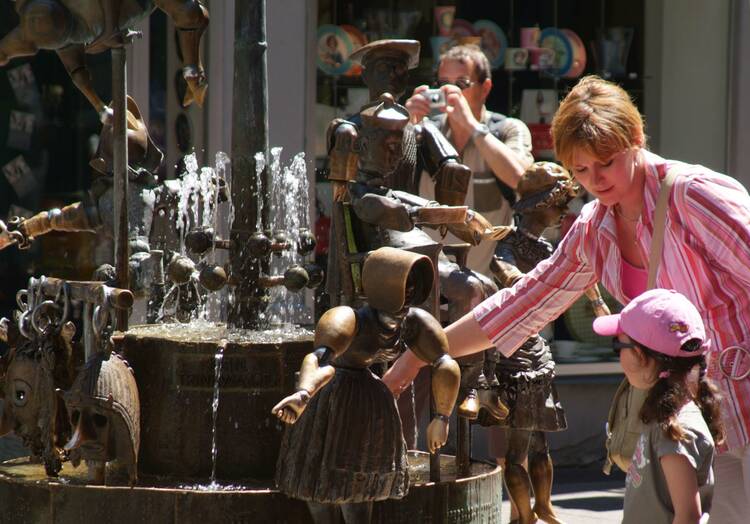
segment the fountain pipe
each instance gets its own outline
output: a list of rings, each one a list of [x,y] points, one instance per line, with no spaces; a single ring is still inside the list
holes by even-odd
[[[117,287],[123,289],[129,289],[129,250],[128,239],[129,235],[128,212],[128,166],[126,110],[126,85],[127,81],[126,66],[126,51],[125,46],[111,49],[112,71],[112,108],[114,181],[113,191],[115,226],[114,236],[115,250],[114,256],[116,272]],[[115,328],[124,332],[128,329],[129,309],[117,309]]]
[[[232,141],[232,201],[235,207],[234,220],[231,226],[230,239],[232,248],[229,256],[231,279],[239,284],[234,289],[234,300],[231,304],[228,317],[228,326],[240,328],[261,328],[261,316],[268,304],[269,294],[259,283],[263,262],[245,255],[244,251],[252,234],[257,230],[258,205],[268,200],[267,168],[261,172],[262,184],[257,180],[255,154],[260,151],[268,159],[269,144],[268,137],[267,49],[266,32],[266,0],[246,0],[235,4],[234,79],[233,90]],[[259,184],[263,189],[263,194],[259,194]],[[268,222],[265,215],[262,222]],[[264,212],[269,207],[263,206]]]

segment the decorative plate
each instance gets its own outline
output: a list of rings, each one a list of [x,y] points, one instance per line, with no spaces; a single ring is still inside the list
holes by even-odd
[[[347,33],[352,44],[352,53],[368,43],[365,35],[357,28],[351,25],[342,25],[339,27]],[[349,69],[343,74],[346,76],[359,76],[361,73],[361,65],[353,63],[347,59],[350,65]]]
[[[555,62],[553,67],[545,70],[549,73],[555,76],[563,76],[568,72],[572,65],[573,61],[573,45],[566,34],[557,28],[550,27],[542,30],[539,41],[541,47],[552,49],[555,53]]]
[[[587,61],[586,49],[580,37],[573,31],[569,29],[562,29],[561,31],[567,36],[572,45],[573,51],[573,60],[570,68],[564,76],[567,78],[576,78],[582,75],[585,69]]]
[[[353,46],[352,41],[349,35],[345,30],[338,26],[332,25],[323,25],[318,28],[317,35],[317,50],[318,58],[317,63],[320,70],[327,74],[336,76],[344,74],[351,68],[351,63],[348,59],[349,55],[353,52]]]
[[[454,38],[472,36],[477,36],[474,25],[466,20],[462,19],[454,19],[453,23],[451,27],[450,36]]]
[[[502,29],[494,22],[490,20],[477,20],[473,25],[475,31],[481,38],[481,47],[488,59],[492,69],[496,69],[503,65],[505,58],[505,52],[508,47],[508,44],[506,36]]]

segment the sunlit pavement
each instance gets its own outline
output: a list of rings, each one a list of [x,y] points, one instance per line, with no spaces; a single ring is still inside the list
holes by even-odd
[[[602,474],[597,466],[590,468],[556,468],[552,500],[558,518],[568,524],[601,524],[620,523],[622,519],[622,512],[624,489],[624,474],[618,472],[609,477]],[[504,496],[501,522],[505,524],[510,521],[510,503],[505,492]]]

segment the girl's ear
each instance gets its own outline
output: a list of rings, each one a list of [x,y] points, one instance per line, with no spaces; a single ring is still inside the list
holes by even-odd
[[[648,365],[650,358],[639,346],[633,346],[633,350],[637,358],[639,365],[644,366]]]

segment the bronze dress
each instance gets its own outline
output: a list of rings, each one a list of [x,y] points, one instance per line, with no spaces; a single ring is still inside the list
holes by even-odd
[[[400,340],[401,319],[365,306],[356,310],[357,334],[349,349],[332,362],[336,371],[333,379],[314,396],[296,423],[287,427],[282,440],[276,471],[276,483],[280,491],[293,498],[322,503],[356,503],[402,497],[407,494],[409,482],[405,441],[395,399],[383,382],[367,368],[373,364],[393,360],[405,349]]]
[[[555,365],[549,344],[543,337],[536,335],[531,337],[517,350],[510,357],[506,357],[498,351],[488,351],[485,363],[485,376],[491,379],[489,386],[496,390],[500,398],[509,408],[509,416],[501,421],[488,417],[486,413],[480,413],[480,422],[485,425],[497,425],[522,430],[551,432],[567,429],[567,423],[564,410],[560,402],[553,381],[555,374]],[[552,253],[552,246],[546,240],[526,234],[518,228],[499,242],[495,252],[496,257],[517,267],[523,272],[527,272]]]

